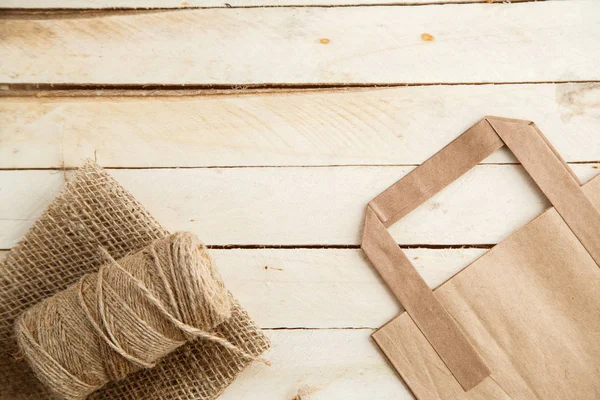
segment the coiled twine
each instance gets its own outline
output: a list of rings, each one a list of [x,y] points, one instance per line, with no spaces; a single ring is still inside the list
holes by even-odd
[[[119,380],[140,369],[152,367],[158,360],[193,338],[202,337],[217,342],[235,352],[244,353],[226,340],[211,333],[215,327],[229,318],[231,313],[230,296],[205,250],[190,233],[177,233],[155,241],[142,251],[115,261],[105,251],[104,256],[107,260],[96,273],[83,276],[78,283],[26,310],[16,322],[15,330],[21,351],[39,379],[53,391],[66,399],[83,399],[110,381]]]

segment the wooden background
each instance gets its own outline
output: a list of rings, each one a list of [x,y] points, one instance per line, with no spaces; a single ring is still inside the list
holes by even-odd
[[[379,0],[377,4],[354,4],[347,0],[0,0],[0,114],[0,249],[8,250],[21,238],[84,158],[93,158],[105,167],[169,229],[194,231],[209,245],[228,286],[273,341],[272,367],[254,363],[220,398],[224,400],[409,399],[413,397],[369,338],[372,331],[402,311],[358,249],[365,203],[487,114],[534,120],[584,182],[600,172],[600,4],[593,1],[527,1],[502,4],[493,1]],[[509,153],[500,151],[390,229],[432,288],[436,287],[549,205]]]

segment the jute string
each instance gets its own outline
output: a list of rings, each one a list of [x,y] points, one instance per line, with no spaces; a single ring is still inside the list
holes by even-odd
[[[16,322],[15,329],[20,349],[39,379],[53,391],[66,399],[83,399],[110,381],[115,381],[143,368],[151,368],[163,357],[191,339],[202,338],[217,343],[232,352],[247,358],[265,361],[247,353],[214,333],[214,328],[231,317],[232,305],[230,296],[204,248],[198,242],[191,233],[177,233],[155,241],[143,250],[116,261],[105,250],[102,255],[106,261],[96,273],[84,275],[77,283],[27,310]]]

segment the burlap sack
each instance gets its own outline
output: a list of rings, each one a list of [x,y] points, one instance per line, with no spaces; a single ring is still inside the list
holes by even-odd
[[[134,198],[96,164],[89,162],[82,167],[18,245],[11,250],[0,266],[0,347],[2,351],[0,359],[0,399],[49,399],[53,397],[37,380],[24,360],[20,359],[13,335],[13,324],[19,314],[32,305],[68,287],[86,273],[95,271],[102,260],[97,249],[102,245],[115,259],[142,248],[155,239],[165,237],[168,233]],[[179,400],[214,399],[230,384],[238,373],[248,365],[250,361],[214,343],[198,340],[183,346],[160,362],[156,367],[132,374],[122,381],[112,383],[90,396],[95,399],[168,399]],[[217,333],[246,352],[257,356],[269,348],[269,342],[237,302],[234,302],[231,319],[218,326]]]
[[[473,399],[589,400],[600,399],[600,226],[600,176],[583,186],[532,122],[488,117],[472,127],[460,137],[369,203],[361,247],[407,311],[373,333],[373,338],[418,399]],[[432,292],[424,282],[386,229],[506,143],[553,206]]]

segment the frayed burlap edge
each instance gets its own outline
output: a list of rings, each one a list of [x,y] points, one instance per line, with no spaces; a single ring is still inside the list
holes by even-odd
[[[12,326],[19,314],[32,305],[69,286],[85,273],[95,271],[101,261],[97,249],[102,245],[115,259],[142,248],[154,240],[165,236],[169,233],[123,188],[111,177],[93,162],[87,162],[77,172],[20,243],[12,249],[0,266],[0,344],[4,352],[0,357],[0,399],[52,399],[52,395],[41,386],[23,360],[19,357],[12,332]],[[165,398],[177,400],[214,399],[231,383],[238,373],[248,365],[250,361],[215,344],[199,340],[186,344],[165,358],[154,368],[136,373],[119,382],[112,383],[91,395],[92,399],[160,399]],[[253,355],[259,355],[269,348],[268,340],[234,299],[233,317],[218,327],[218,333],[235,345]]]

